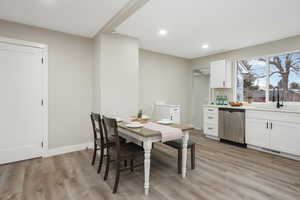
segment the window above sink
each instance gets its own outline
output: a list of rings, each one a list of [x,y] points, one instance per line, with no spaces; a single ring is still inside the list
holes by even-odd
[[[259,57],[255,58],[238,60],[236,66],[236,89],[235,87],[236,99],[237,101],[246,102],[254,102],[267,103],[272,101],[273,97],[273,89],[278,87],[280,92],[280,97],[282,97],[285,102],[300,102],[300,51],[295,52],[285,53],[276,55]]]

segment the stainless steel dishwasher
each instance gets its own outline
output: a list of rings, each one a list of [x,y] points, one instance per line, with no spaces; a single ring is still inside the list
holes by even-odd
[[[224,140],[233,142],[241,144],[245,144],[245,110],[243,109],[220,108],[219,108],[219,137]]]

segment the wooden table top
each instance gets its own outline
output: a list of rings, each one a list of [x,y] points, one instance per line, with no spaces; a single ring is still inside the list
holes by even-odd
[[[158,131],[157,131],[142,127],[140,128],[130,128],[125,125],[129,123],[127,122],[121,122],[117,124],[119,127],[127,130],[137,134],[143,137],[148,137],[161,136],[161,133]],[[194,129],[193,126],[189,125],[181,124],[169,124],[171,125],[166,125],[164,126],[169,126],[174,128],[178,128],[182,130],[183,131],[188,131]]]

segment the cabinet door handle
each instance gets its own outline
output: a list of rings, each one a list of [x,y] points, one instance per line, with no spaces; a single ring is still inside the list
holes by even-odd
[[[208,117],[208,119],[213,119],[213,117]]]
[[[271,131],[273,127],[272,122],[271,121],[270,126]]]
[[[269,126],[269,122],[268,121],[266,127],[268,130]]]
[[[215,111],[212,109],[208,109],[208,111]]]
[[[207,129],[212,130],[214,129],[210,127]]]
[[[223,87],[225,87],[225,81],[223,81]]]

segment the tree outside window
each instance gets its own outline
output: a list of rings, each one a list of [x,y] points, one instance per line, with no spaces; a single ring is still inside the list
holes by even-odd
[[[259,102],[265,102],[266,96],[266,75],[267,77],[266,68],[266,62],[261,58],[257,58],[259,59],[242,60],[238,62],[237,75],[237,99],[238,101]]]
[[[284,101],[295,102],[300,102],[300,53],[289,53],[284,55],[276,56],[272,56],[267,58],[263,58],[244,60],[238,61],[237,70],[237,101],[249,101],[249,98],[255,102],[265,102],[266,100],[267,92],[269,92],[269,101],[271,101],[273,97],[273,88],[278,87],[281,94],[279,95],[283,96]],[[269,86],[267,90],[266,83],[269,82]],[[269,74],[265,73],[269,71]]]
[[[289,54],[278,56],[274,56],[269,58],[270,70],[269,79],[270,77],[270,100],[272,100],[273,94],[271,90],[272,88],[277,87],[279,88],[282,96],[285,101],[294,102],[299,102],[300,100],[300,53],[295,53],[293,54]]]

